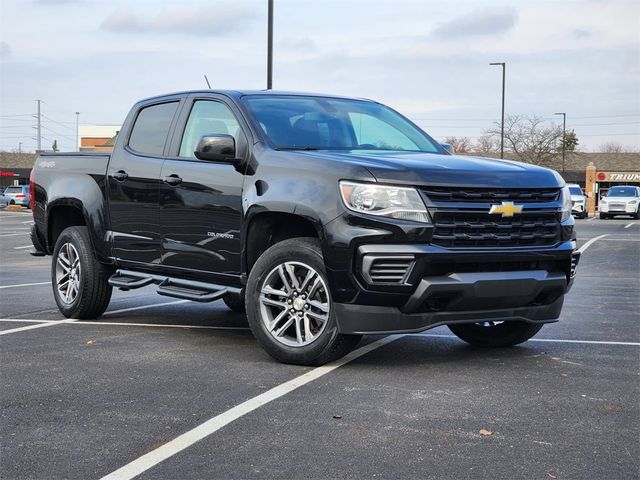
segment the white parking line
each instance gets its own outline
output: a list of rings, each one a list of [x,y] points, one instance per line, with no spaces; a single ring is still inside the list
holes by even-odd
[[[624,226],[625,229],[627,229],[636,224],[636,222],[632,222]]]
[[[24,249],[33,248],[33,245],[25,245],[27,246],[14,247],[14,250],[20,250]]]
[[[588,241],[581,247],[576,251],[579,253],[583,253],[594,243],[599,240],[608,236],[610,235],[608,234],[604,234],[593,238]]]
[[[315,368],[306,373],[279,385],[228,410],[216,416],[158,448],[144,455],[106,476],[101,480],[120,480],[131,479],[137,476],[217,431],[236,420],[268,403],[285,395],[380,347],[403,337],[405,335],[390,335],[355,350],[341,359],[326,365]]]
[[[0,289],[14,288],[23,287],[34,286],[43,285],[47,285],[51,284],[50,280],[49,282],[44,282],[32,283],[22,284],[8,285],[0,286]]]
[[[63,324],[75,322],[75,319],[65,319],[67,320],[54,321],[45,323],[41,323],[12,329],[0,331],[0,335],[4,335],[30,330],[47,327],[54,326],[59,324]]]
[[[49,323],[56,322],[59,320],[40,320],[30,319],[4,318],[0,318],[0,322],[4,322],[29,323]]]
[[[18,233],[4,234],[0,235],[0,238],[2,238],[14,236],[22,236],[30,234],[28,232],[24,232],[22,233]]]
[[[251,330],[247,327],[237,327],[217,326],[195,325],[167,324],[136,323],[124,322],[103,322],[99,320],[93,321],[78,321],[73,323],[83,325],[95,325],[99,326],[103,325],[112,326],[124,326],[145,327],[168,328],[197,329],[228,330],[235,331],[246,331]]]

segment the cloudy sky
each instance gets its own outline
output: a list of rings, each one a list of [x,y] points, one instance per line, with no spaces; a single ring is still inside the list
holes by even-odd
[[[582,150],[593,151],[609,140],[640,149],[640,4],[637,0],[527,1],[458,0],[454,2],[423,0],[276,0],[274,88],[370,97],[399,109],[439,139],[449,135],[477,137],[500,116],[501,70],[489,62],[507,62],[507,113],[543,116],[554,122],[553,112],[567,111],[567,127],[576,129]],[[44,147],[49,147],[54,138],[63,149],[74,149],[76,111],[81,111],[80,123],[120,124],[134,100],[158,94],[205,87],[204,73],[216,88],[261,89],[266,85],[266,0],[153,1],[149,0],[0,0],[0,149],[33,148],[35,99],[42,99]]]

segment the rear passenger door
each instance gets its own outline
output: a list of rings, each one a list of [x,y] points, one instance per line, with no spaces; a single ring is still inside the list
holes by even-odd
[[[178,121],[171,148],[174,155],[165,160],[162,170],[160,217],[162,232],[162,264],[170,269],[179,270],[199,271],[226,284],[239,284],[241,243],[240,232],[242,213],[241,197],[244,175],[232,164],[198,160],[193,153],[201,137],[212,134],[229,134],[235,138],[237,157],[246,158],[248,151],[247,130],[239,113],[221,97],[212,95],[203,97],[194,96],[189,98]]]
[[[107,171],[109,212],[113,255],[122,264],[160,264],[160,248],[159,197],[160,175],[170,132],[176,120],[180,105],[180,98],[173,98],[139,107],[125,123],[126,138],[117,140]]]

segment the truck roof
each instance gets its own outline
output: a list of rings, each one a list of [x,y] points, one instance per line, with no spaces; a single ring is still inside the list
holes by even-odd
[[[205,93],[211,93],[223,95],[230,97],[239,98],[246,96],[262,96],[266,95],[283,96],[302,96],[323,97],[347,99],[355,99],[374,102],[372,100],[364,98],[350,97],[340,95],[308,92],[300,92],[280,90],[238,90],[216,89],[198,89],[196,90],[189,90],[174,92],[166,94],[153,96],[140,100],[140,102],[146,102],[151,100],[155,100],[178,95],[183,95]]]

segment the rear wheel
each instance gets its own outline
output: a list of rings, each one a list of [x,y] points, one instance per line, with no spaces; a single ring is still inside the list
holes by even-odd
[[[76,226],[65,229],[58,238],[54,249],[52,262],[51,275],[54,297],[60,311],[66,318],[89,319],[97,318],[107,309],[112,293],[112,288],[108,283],[108,279],[111,273],[107,267],[99,263],[94,257],[87,227]]]
[[[449,325],[448,328],[460,339],[474,346],[487,347],[504,347],[516,345],[524,342],[531,338],[542,328],[543,324],[533,324],[521,321],[507,321],[505,322],[480,322],[472,324],[459,324]]]
[[[608,218],[608,215],[604,214],[605,213],[600,213],[599,216],[599,218],[603,220]]]
[[[343,335],[338,332],[321,250],[317,240],[313,238],[295,238],[282,241],[266,250],[254,265],[250,273],[246,289],[247,295],[247,315],[250,327],[259,344],[274,358],[285,363],[315,366],[340,358],[353,349],[360,339],[361,335]]]

